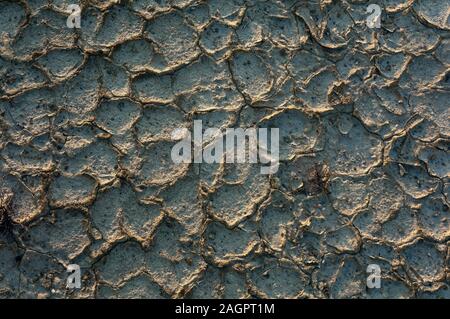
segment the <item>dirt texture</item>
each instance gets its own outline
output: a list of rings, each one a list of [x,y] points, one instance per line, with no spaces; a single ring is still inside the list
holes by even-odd
[[[156,0],[104,1],[48,0],[0,1],[0,298],[450,298],[450,0],[313,0],[309,1],[209,0]],[[175,164],[170,158],[172,130],[180,128],[192,129],[194,120],[203,120],[203,127],[232,128],[275,127],[280,129],[280,167],[276,174],[262,175],[257,164]],[[81,289],[65,287],[69,263],[81,266]],[[382,7],[381,28],[369,28],[366,22],[369,3]],[[370,263],[381,267],[381,289],[369,289],[366,285]],[[74,3],[81,6],[81,28],[67,28],[68,6]]]

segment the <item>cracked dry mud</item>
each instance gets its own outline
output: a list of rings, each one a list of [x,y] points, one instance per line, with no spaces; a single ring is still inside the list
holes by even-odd
[[[450,298],[450,155],[450,2],[446,0],[318,0],[304,1],[214,0],[204,1],[186,0],[82,1],[81,29],[67,29],[68,7],[75,0],[50,0],[0,1],[0,298],[223,298]],[[170,160],[171,130],[184,127],[191,129],[196,118],[211,127],[280,127],[280,168],[275,175],[260,175],[258,165],[236,164],[175,164]],[[81,265],[82,289],[66,289],[66,268],[70,264]],[[366,25],[368,3],[382,6],[382,29],[370,29]],[[378,264],[382,270],[381,289],[366,288],[367,265]]]

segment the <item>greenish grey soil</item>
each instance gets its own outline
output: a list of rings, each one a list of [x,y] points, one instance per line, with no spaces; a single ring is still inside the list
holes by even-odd
[[[353,0],[331,1],[187,0],[81,1],[81,29],[67,28],[67,6],[77,0],[0,1],[0,298],[382,298],[450,298],[450,155],[450,4],[449,0]],[[280,128],[280,168],[275,175],[261,175],[255,164],[174,164],[170,158],[172,129],[185,127],[191,129],[195,119],[203,119],[204,126],[224,128],[275,127]],[[82,289],[66,289],[66,268],[70,264],[80,264]],[[382,7],[381,29],[368,29],[366,8],[370,2]],[[381,289],[366,288],[367,265],[378,264],[381,269]]]

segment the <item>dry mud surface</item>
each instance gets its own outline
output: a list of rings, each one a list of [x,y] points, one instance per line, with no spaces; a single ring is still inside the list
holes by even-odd
[[[269,1],[247,0],[182,0],[82,1],[81,29],[66,27],[71,0],[0,1],[0,296],[4,298],[251,298],[449,298],[450,270],[449,151],[450,123],[450,2],[446,0],[372,0],[382,8],[381,29],[369,29],[366,24],[368,0]],[[236,164],[175,164],[170,160],[171,130],[181,127],[191,128],[195,118],[212,127],[280,127],[280,168],[275,175],[260,175],[258,165]],[[82,289],[66,289],[66,268],[70,264],[81,265]],[[382,289],[366,288],[366,268],[370,263],[381,266]]]

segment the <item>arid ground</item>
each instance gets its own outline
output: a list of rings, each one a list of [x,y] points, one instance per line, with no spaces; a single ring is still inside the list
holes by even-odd
[[[450,273],[450,0],[207,0],[97,0],[0,0],[0,298],[450,298]],[[204,127],[229,128],[280,128],[280,166],[275,174],[261,175],[259,163],[174,163],[171,159],[173,129],[192,128],[194,120],[202,120]],[[80,265],[81,288],[67,287],[68,265]],[[369,265],[379,267],[381,288],[367,286]],[[369,25],[371,3],[380,7],[380,28]],[[80,5],[80,28],[76,27],[70,4]]]

